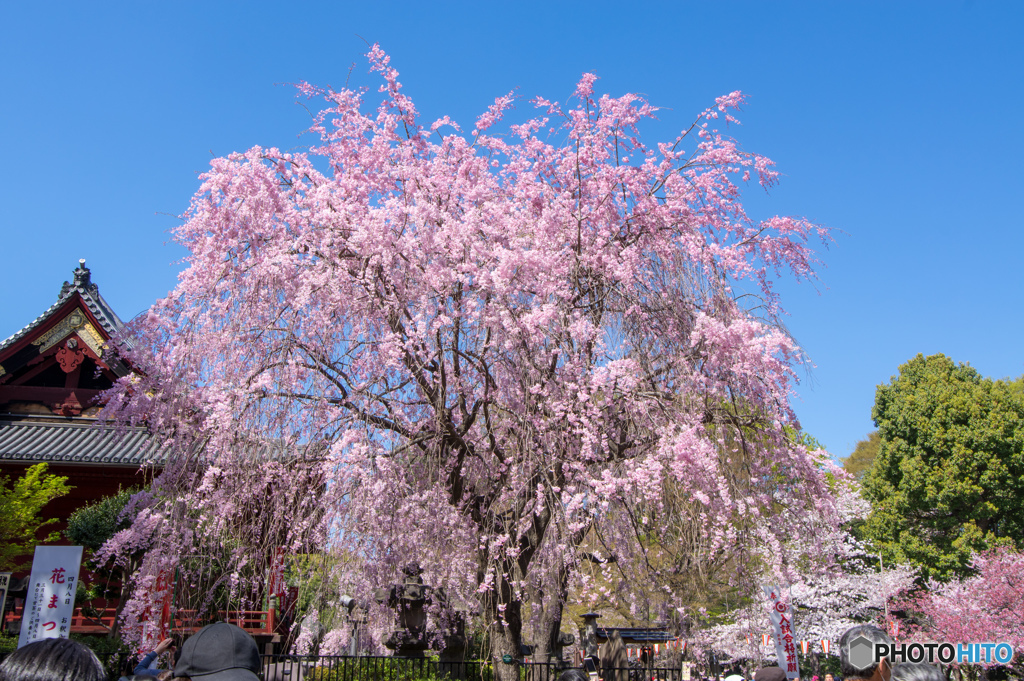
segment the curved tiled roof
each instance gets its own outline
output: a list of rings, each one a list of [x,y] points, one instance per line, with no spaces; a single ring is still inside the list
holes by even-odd
[[[0,351],[15,343],[45,321],[76,293],[80,294],[82,300],[100,324],[107,335],[111,336],[123,326],[123,322],[113,311],[103,297],[99,294],[97,285],[91,282],[91,272],[85,265],[84,258],[74,272],[73,280],[69,282],[64,282],[57,301],[35,319],[0,343]]]
[[[61,463],[104,464],[118,466],[139,466],[162,458],[154,438],[143,429],[130,429],[120,433],[113,428],[92,423],[70,422],[63,420],[10,420],[0,419],[0,462]]]

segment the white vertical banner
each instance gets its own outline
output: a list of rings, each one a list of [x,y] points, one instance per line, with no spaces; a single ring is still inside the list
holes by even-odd
[[[782,592],[777,586],[773,587],[765,586],[763,589],[769,601],[771,619],[773,626],[773,635],[779,667],[785,672],[787,679],[800,679],[798,660],[796,652],[795,638],[792,623],[792,609]]]
[[[73,614],[75,595],[83,550],[81,546],[36,546],[26,600],[23,613],[18,647],[43,639],[56,638],[68,638]]]

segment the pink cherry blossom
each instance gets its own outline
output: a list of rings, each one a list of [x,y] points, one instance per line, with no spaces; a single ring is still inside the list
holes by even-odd
[[[1010,643],[1018,657],[1024,653],[1024,555],[1006,546],[975,555],[972,563],[973,575],[945,583],[931,582],[926,590],[906,603],[908,611],[920,613],[918,627],[906,627],[912,639],[970,643]]]
[[[106,555],[127,565],[140,561],[125,631],[137,631],[152,594],[153,576],[172,565],[194,582],[196,607],[260,605],[270,558],[279,545],[295,557],[293,578],[321,584],[316,626],[335,631],[322,645],[341,646],[347,624],[333,608],[340,593],[367,595],[396,581],[403,563],[419,560],[427,583],[446,589],[449,607],[475,612],[490,631],[494,655],[518,654],[525,602],[546,583],[544,601],[557,611],[569,588],[587,588],[581,547],[603,531],[625,571],[640,575],[669,504],[668,486],[691,499],[685,520],[703,537],[700,560],[750,555],[774,575],[788,573],[777,549],[795,535],[835,524],[837,509],[821,454],[799,444],[791,399],[803,354],[777,321],[782,309],[771,282],[779,275],[812,280],[816,261],[812,241],[828,242],[828,231],[797,217],[750,218],[742,207],[740,178],[753,171],[764,185],[778,180],[772,164],[711,127],[710,114],[736,110],[740,92],[721,98],[669,144],[644,142],[638,127],[655,109],[637,95],[594,96],[595,75],[584,75],[567,105],[537,98],[538,118],[496,126],[513,113],[511,96],[498,97],[467,137],[448,117],[425,127],[385,53],[375,45],[367,57],[382,81],[380,105],[366,110],[363,92],[300,87],[301,94],[326,100],[311,129],[319,141],[302,153],[259,147],[214,160],[174,237],[189,253],[178,287],[131,326],[119,349],[140,371],[112,391],[107,414],[124,422],[145,422],[166,441],[169,461],[132,528],[108,545]],[[380,647],[394,616],[370,601],[369,645]]]

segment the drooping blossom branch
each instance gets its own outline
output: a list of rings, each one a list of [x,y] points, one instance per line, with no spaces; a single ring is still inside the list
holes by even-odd
[[[164,437],[173,456],[152,505],[130,531],[142,536],[156,516],[165,528],[149,547],[146,560],[186,564],[202,544],[226,536],[215,587],[235,594],[248,579],[255,599],[270,543],[334,554],[338,568],[329,602],[345,589],[370,591],[396,581],[400,564],[417,558],[429,583],[447,589],[451,602],[474,603],[490,633],[494,655],[519,655],[523,603],[538,565],[576,575],[589,533],[605,527],[622,558],[649,559],[643,519],[685,507],[689,531],[701,531],[708,556],[721,556],[747,543],[768,549],[837,511],[819,458],[792,435],[800,429],[790,405],[802,353],[776,322],[781,309],[771,281],[779,274],[814,278],[813,240],[828,241],[828,231],[799,218],[751,219],[739,200],[744,183],[774,184],[779,176],[768,159],[745,151],[714,127],[719,116],[731,119],[743,97],[737,92],[720,99],[674,141],[645,144],[638,127],[656,111],[638,96],[596,96],[594,75],[583,76],[569,104],[536,99],[537,118],[506,124],[516,100],[500,96],[466,136],[447,117],[425,126],[386,55],[376,45],[367,57],[382,81],[380,105],[364,112],[365,92],[301,87],[302,94],[327,101],[311,129],[320,141],[303,154],[259,147],[214,160],[174,238],[190,252],[179,286],[131,326],[122,351],[140,372],[113,392],[108,413],[119,419],[143,421]],[[276,523],[269,535],[239,503],[262,496]],[[385,612],[371,627],[376,645],[386,634]],[[667,489],[687,503],[666,504]],[[289,510],[282,499],[303,500]]]

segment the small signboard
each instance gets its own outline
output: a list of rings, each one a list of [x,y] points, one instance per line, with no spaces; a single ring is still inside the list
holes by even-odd
[[[10,572],[0,572],[0,630],[4,630],[5,624],[4,615],[6,611],[6,598],[9,590],[12,573]]]
[[[32,568],[22,620],[18,647],[43,639],[56,638],[68,638],[73,614],[75,596],[83,548],[79,546],[36,546]]]

